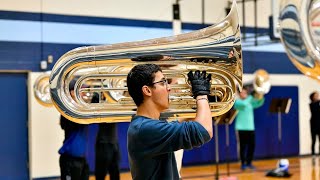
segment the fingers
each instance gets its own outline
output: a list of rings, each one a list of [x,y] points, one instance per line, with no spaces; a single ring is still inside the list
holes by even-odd
[[[188,80],[189,80],[193,79],[193,75],[192,71],[188,71],[190,72],[186,75],[188,75]]]
[[[200,71],[198,70],[197,69],[194,73],[194,78],[195,76],[198,80],[200,76]]]
[[[208,79],[206,80],[210,81],[212,77],[211,78],[211,74],[208,74],[208,77],[206,71],[202,71],[201,74],[199,70],[196,70],[194,74],[193,75],[192,70],[187,74],[188,76],[189,81],[191,79]]]
[[[200,78],[203,79],[207,78],[206,77],[206,71],[202,71],[201,76]]]
[[[209,81],[211,81],[211,77],[212,79],[211,74],[207,74],[209,75],[205,78]]]
[[[192,88],[192,94],[194,98],[195,98],[200,95],[208,95],[210,94],[211,82],[210,84],[211,78],[211,74],[207,74],[207,72],[205,71],[200,72],[199,70],[196,70],[193,74],[191,70],[188,74],[188,81],[189,81]]]

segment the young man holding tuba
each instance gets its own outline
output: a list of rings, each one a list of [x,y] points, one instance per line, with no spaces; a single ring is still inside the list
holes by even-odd
[[[197,104],[197,113],[194,121],[183,122],[179,123],[178,121],[170,122],[159,120],[160,113],[169,107],[169,95],[171,88],[160,67],[154,64],[144,64],[135,66],[129,73],[127,77],[127,84],[129,93],[137,106],[137,113],[132,119],[127,133],[128,139],[128,151],[130,167],[133,180],[156,179],[162,180],[167,179],[179,179],[176,162],[174,156],[174,151],[181,149],[190,149],[194,147],[198,147],[209,141],[212,137],[212,119],[207,97],[210,93],[210,87],[211,75],[206,75],[205,71],[192,73],[192,70],[188,74],[188,79],[192,87],[192,92]]]

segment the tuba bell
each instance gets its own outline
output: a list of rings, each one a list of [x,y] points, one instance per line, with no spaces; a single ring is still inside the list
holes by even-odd
[[[38,76],[33,85],[33,93],[36,100],[39,104],[45,107],[52,107],[53,105],[51,98],[50,91],[50,85],[49,80],[51,71],[47,71]],[[93,93],[88,92],[81,97],[88,102],[89,100],[90,102],[93,96]],[[85,85],[83,87],[87,86],[87,87],[89,86]]]
[[[318,31],[312,27],[316,25],[317,18],[320,13],[320,9],[319,8],[320,4],[320,0],[282,0],[280,5],[279,24],[280,37],[289,58],[296,67],[304,74],[310,77],[319,81],[320,79],[320,43],[319,39],[320,35]]]
[[[236,4],[234,0],[232,7],[229,13],[225,19],[219,23],[200,30],[174,36],[141,41],[96,46],[80,47],[72,50],[63,55],[53,67],[50,78],[50,91],[53,103],[60,113],[68,119],[77,123],[85,124],[107,122],[128,122],[135,113],[136,107],[133,101],[127,92],[126,81],[126,76],[133,66],[146,63],[151,63],[159,65],[162,69],[164,74],[171,83],[170,108],[163,114],[170,119],[187,118],[194,117],[196,110],[196,103],[191,95],[190,86],[187,81],[187,73],[191,70],[205,70],[212,75],[210,96],[217,100],[209,103],[211,110],[213,116],[218,116],[227,112],[234,104],[237,87],[242,88],[242,53],[240,37],[240,29]],[[82,98],[82,94],[87,92],[94,93],[99,97],[98,103],[93,103],[87,102]],[[72,97],[69,89],[70,83],[75,77],[77,80],[74,87],[74,95]],[[89,85],[83,88],[83,84]]]
[[[263,98],[263,96],[269,92],[271,88],[271,84],[269,76],[269,74],[266,70],[262,69],[257,69],[253,74],[253,78],[251,81],[244,83],[244,85],[243,86],[247,88],[248,93],[253,95],[257,98],[259,99]]]
[[[50,86],[49,82],[50,72],[46,72],[42,74],[35,80],[33,87],[33,90],[35,98],[40,105],[47,107],[51,107],[53,104],[51,100],[50,91]]]
[[[253,88],[255,92],[256,93],[260,96],[264,96],[266,94],[270,91],[271,85],[268,72],[266,70],[262,69],[259,69],[255,71],[254,75]]]

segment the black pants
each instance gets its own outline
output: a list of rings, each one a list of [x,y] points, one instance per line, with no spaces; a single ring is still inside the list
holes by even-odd
[[[240,147],[240,152],[241,164],[244,165],[251,165],[253,158],[255,147],[255,132],[253,131],[238,131],[239,135]]]
[[[96,180],[104,180],[106,175],[109,173],[110,177],[110,180],[119,180],[120,178],[119,162],[120,156],[119,151],[118,144],[110,143],[97,143],[96,146],[96,151],[95,170],[95,174]]]
[[[316,129],[311,129],[311,133],[312,143],[311,147],[312,155],[315,155],[315,144],[317,136],[318,136],[319,143],[320,141],[320,130]],[[320,151],[320,144],[319,146],[319,153]]]
[[[89,180],[89,167],[85,158],[74,157],[67,155],[61,155],[59,160],[61,176],[61,180]]]

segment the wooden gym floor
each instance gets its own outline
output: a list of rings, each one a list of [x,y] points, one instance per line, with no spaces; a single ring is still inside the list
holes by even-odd
[[[240,170],[240,163],[229,163],[229,171],[230,175],[227,176],[227,164],[219,164],[219,176],[218,176],[220,180],[236,180],[280,180],[286,179],[295,180],[320,180],[320,157],[315,158],[315,165],[313,165],[311,156],[307,157],[288,158],[290,163],[289,168],[289,173],[293,175],[289,178],[281,178],[267,177],[265,176],[266,172],[275,168],[277,163],[278,159],[266,160],[255,160],[253,163],[257,169],[253,171],[251,170],[246,170],[244,171]],[[216,165],[204,165],[202,166],[198,166],[182,167],[181,174],[183,180],[213,180],[217,179],[216,174]],[[120,179],[123,180],[132,180],[130,172],[122,172]],[[94,180],[94,176],[89,179]],[[106,177],[106,180],[109,180],[109,177]]]

